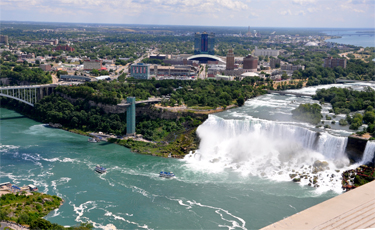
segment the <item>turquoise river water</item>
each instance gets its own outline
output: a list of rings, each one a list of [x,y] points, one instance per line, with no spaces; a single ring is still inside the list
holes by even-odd
[[[194,167],[194,162],[183,160],[161,158],[133,153],[126,148],[113,144],[103,143],[88,143],[86,137],[64,131],[59,129],[49,128],[43,124],[31,120],[13,111],[1,108],[1,143],[0,147],[1,159],[1,167],[0,178],[1,182],[9,181],[18,185],[36,184],[41,192],[58,195],[66,201],[59,209],[52,212],[46,217],[47,220],[66,226],[70,226],[89,221],[98,229],[106,229],[108,224],[113,224],[119,229],[216,229],[220,228],[235,229],[258,229],[337,195],[333,190],[317,194],[314,187],[304,186],[287,181],[278,181],[249,174],[245,175],[229,169],[209,171]],[[157,173],[162,170],[171,170],[178,176],[174,179],[160,179]],[[108,173],[103,176],[92,171],[97,163],[108,168]]]

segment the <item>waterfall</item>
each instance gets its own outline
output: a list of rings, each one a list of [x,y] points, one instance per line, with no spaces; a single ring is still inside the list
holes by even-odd
[[[245,175],[265,176],[273,179],[278,178],[285,180],[290,180],[289,175],[292,171],[302,170],[303,167],[311,169],[312,165],[318,160],[323,161],[327,161],[331,170],[343,167],[349,164],[349,161],[345,154],[345,150],[347,142],[347,137],[338,137],[325,133],[318,133],[305,128],[294,125],[281,124],[273,121],[268,121],[251,118],[243,120],[226,120],[211,114],[209,117],[197,130],[198,135],[201,139],[199,149],[195,154],[191,154],[184,158],[195,167],[199,167],[204,170],[222,171],[228,168],[239,172]]]
[[[202,148],[206,147],[211,148],[222,144],[229,141],[238,144],[233,147],[250,147],[247,145],[265,145],[261,147],[266,149],[276,143],[280,145],[298,146],[307,149],[316,151],[322,154],[327,158],[332,160],[344,157],[347,141],[347,137],[338,137],[325,133],[318,133],[299,126],[280,124],[276,122],[256,119],[238,120],[226,120],[211,114],[207,121],[198,128],[197,132],[202,141]],[[243,143],[239,143],[238,140],[243,139],[248,139]],[[256,140],[261,139],[260,142],[256,142]]]
[[[360,163],[363,164],[365,164],[372,161],[374,157],[375,149],[375,142],[369,141],[368,141],[365,148],[363,155],[363,157]]]

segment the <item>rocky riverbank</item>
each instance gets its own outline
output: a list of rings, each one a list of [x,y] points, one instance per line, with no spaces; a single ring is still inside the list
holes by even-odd
[[[375,178],[375,168],[366,165],[362,165],[355,169],[348,170],[342,173],[342,188],[346,191],[348,191],[358,187],[369,182],[373,181]]]

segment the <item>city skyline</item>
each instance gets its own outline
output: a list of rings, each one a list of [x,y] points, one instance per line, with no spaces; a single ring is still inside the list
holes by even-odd
[[[1,10],[1,21],[63,22],[72,23],[97,23],[120,24],[177,25],[228,26],[281,27],[338,28],[375,28],[375,0],[352,0],[344,1],[334,0],[330,1],[314,0],[269,0],[265,1],[255,0],[209,0],[205,1],[201,0],[186,1],[178,0],[125,0],[121,1],[113,0],[92,0],[74,1],[70,0],[54,1],[17,0],[13,1],[5,0],[0,2]]]

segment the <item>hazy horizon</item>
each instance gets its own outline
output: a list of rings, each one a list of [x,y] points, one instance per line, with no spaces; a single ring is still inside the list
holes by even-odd
[[[86,0],[76,1],[70,0],[52,1],[42,0],[38,1],[32,0],[4,0],[0,2],[1,21],[68,23],[79,23],[133,25],[184,26],[206,26],[245,27],[250,26],[254,28],[338,28],[375,28],[375,0],[349,0],[345,1],[335,0],[328,1],[318,0],[203,0],[192,0],[188,1],[176,0]]]
[[[137,24],[115,23],[98,23],[76,22],[63,22],[41,21],[27,21],[7,20],[0,20],[0,24],[3,23],[27,24],[33,24],[37,25],[48,24],[59,24],[82,25],[97,25],[120,26],[141,26],[170,27],[206,27],[229,28],[243,28],[247,30],[248,26],[232,26],[198,25],[183,25],[153,24]],[[259,28],[272,29],[311,29],[318,30],[322,29],[326,30],[330,29],[335,30],[357,30],[361,29],[368,30],[375,30],[375,28],[369,27],[313,27],[292,27],[260,26],[251,26],[251,29]]]

